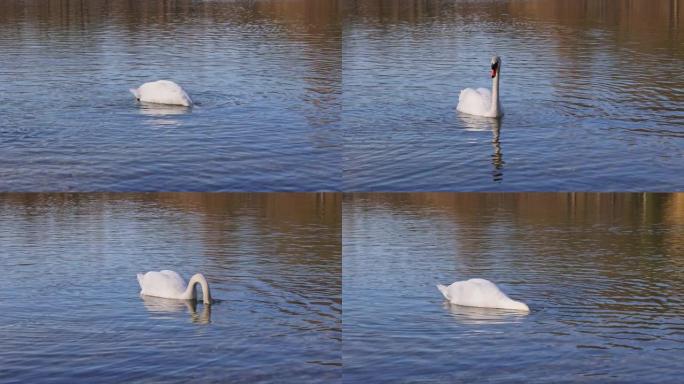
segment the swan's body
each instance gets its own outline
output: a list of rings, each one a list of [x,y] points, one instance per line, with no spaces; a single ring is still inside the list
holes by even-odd
[[[168,270],[152,271],[143,274],[138,272],[137,277],[141,290],[140,294],[143,295],[172,299],[189,300],[196,300],[196,284],[200,284],[202,289],[204,304],[211,304],[211,297],[209,287],[207,282],[203,275],[198,273],[192,276],[187,286],[184,280],[178,273]]]
[[[499,98],[499,83],[501,67],[501,59],[496,56],[492,58],[492,90],[481,88],[476,89],[468,88],[461,91],[457,108],[459,112],[486,117],[497,118],[503,116],[503,110]]]
[[[177,84],[171,81],[165,80],[160,80],[158,81],[145,83],[136,89],[130,89],[131,93],[136,97],[136,99],[142,102],[171,105],[192,106],[193,102],[183,89]]]
[[[474,278],[469,280],[456,282],[449,286],[437,285],[437,287],[444,296],[450,303],[458,305],[474,307],[508,309],[524,311],[529,311],[529,307],[525,304],[511,299],[507,296],[493,283],[485,279]]]

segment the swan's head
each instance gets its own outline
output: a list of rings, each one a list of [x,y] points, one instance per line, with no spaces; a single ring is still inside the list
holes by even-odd
[[[498,76],[500,67],[501,65],[501,61],[500,57],[496,56],[493,56],[491,60],[491,77],[494,78]]]

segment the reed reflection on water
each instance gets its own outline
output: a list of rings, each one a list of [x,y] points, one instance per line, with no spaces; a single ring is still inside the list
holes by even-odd
[[[344,126],[344,166],[343,191],[510,191],[605,190],[609,191],[680,190],[684,185],[678,167],[684,155],[684,78],[679,67],[684,56],[682,24],[684,1],[522,0],[465,1],[457,0],[361,0],[344,3],[342,110]],[[501,98],[504,110],[496,152],[505,154],[505,166],[495,165],[493,175],[489,132],[473,130],[468,118],[455,111],[461,89],[490,87],[489,60],[494,53],[502,57]]]
[[[178,1],[72,0],[68,1],[0,0],[0,92],[3,96],[3,109],[0,115],[0,190],[5,191],[219,191],[317,191],[338,189],[341,176],[340,153],[341,27],[337,0]],[[197,104],[191,109],[138,105],[128,90],[150,80],[169,79],[183,86]]]
[[[472,382],[486,378],[488,382],[677,382],[684,372],[676,357],[684,351],[684,237],[684,194],[520,193],[516,194],[468,193],[358,194],[345,195],[343,206],[343,318],[345,382],[395,382],[399,381]],[[446,303],[434,284],[445,284],[478,276],[496,282],[506,294],[531,306],[530,314],[455,306]]]
[[[39,382],[58,381],[119,382],[123,381],[208,382],[328,382],[341,380],[341,286],[340,195],[336,194],[0,194],[0,264],[6,279],[0,280],[0,362],[0,381]],[[210,283],[214,303],[210,307],[199,302],[142,297],[135,273],[164,269],[175,270],[186,278],[201,271]]]

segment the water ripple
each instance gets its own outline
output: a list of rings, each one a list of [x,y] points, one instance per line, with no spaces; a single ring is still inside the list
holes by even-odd
[[[410,194],[374,193],[345,196],[343,220],[343,320],[345,380],[384,382],[409,381],[468,382],[484,377],[493,382],[575,382],[589,377],[602,382],[604,377],[616,382],[676,382],[683,371],[672,357],[684,349],[684,283],[677,264],[678,250],[683,226],[680,195],[622,194],[466,194],[440,193]],[[493,280],[512,298],[525,301],[532,309],[529,314],[451,305],[445,302],[434,285],[478,276]]]
[[[342,99],[344,128],[344,190],[361,191],[514,190],[677,190],[683,187],[677,166],[684,153],[684,124],[682,78],[679,66],[684,52],[680,34],[672,31],[669,2],[653,8],[648,1],[636,1],[623,10],[624,3],[603,4],[602,8],[570,1],[490,1],[486,2],[446,1],[435,2],[362,0],[347,7],[344,35]],[[499,147],[493,151],[486,134],[475,136],[456,110],[459,91],[467,87],[491,87],[487,64],[494,53],[502,56],[501,95],[505,115],[501,123]],[[492,152],[501,152],[505,161],[491,167]],[[607,15],[625,16],[616,22]],[[653,49],[660,44],[672,49]],[[636,11],[640,17],[626,17]]]
[[[0,337],[2,341],[0,381],[24,381],[28,382],[71,381],[106,382],[147,380],[184,383],[192,380],[250,382],[266,381],[325,382],[339,380],[341,373],[341,308],[339,220],[334,195],[148,194],[9,194],[0,196],[0,264],[11,278],[0,281]],[[214,304],[140,297],[135,273],[164,268],[176,270],[186,277],[201,270],[211,284]]]

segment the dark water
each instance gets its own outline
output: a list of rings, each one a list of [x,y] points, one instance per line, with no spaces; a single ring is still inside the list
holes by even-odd
[[[341,299],[340,194],[255,195],[166,194],[158,195],[36,195],[0,195],[0,264],[3,277],[0,281],[0,382],[191,382],[335,382],[341,379]],[[217,303],[208,308],[200,304],[195,308],[181,301],[140,298],[135,273],[166,268],[180,272],[186,279],[195,272],[205,273]]]
[[[672,191],[684,188],[681,166],[684,155],[684,76],[680,67],[684,57],[684,2],[680,0],[659,1],[537,0],[518,1],[400,0],[360,0],[344,2],[342,71],[343,75],[344,172],[343,191],[542,190]],[[455,112],[460,90],[469,87],[490,87],[489,62],[493,53],[502,56],[501,97],[505,115],[500,123],[468,117]]]
[[[341,83],[341,27],[337,0],[177,1],[73,0],[60,2],[3,0],[0,8],[0,190],[63,191],[179,190],[302,191],[338,189],[341,178],[340,99]],[[157,79],[172,79],[185,88],[197,105],[191,109],[140,107],[127,90]]]
[[[362,194],[346,197],[343,206],[343,354],[345,382],[415,382],[436,383],[459,382],[529,382],[678,383],[684,373],[680,357],[684,352],[684,194],[615,194]],[[447,305],[435,286],[477,276],[494,281],[512,297],[526,302],[532,310],[528,316],[509,311],[476,309]]]

